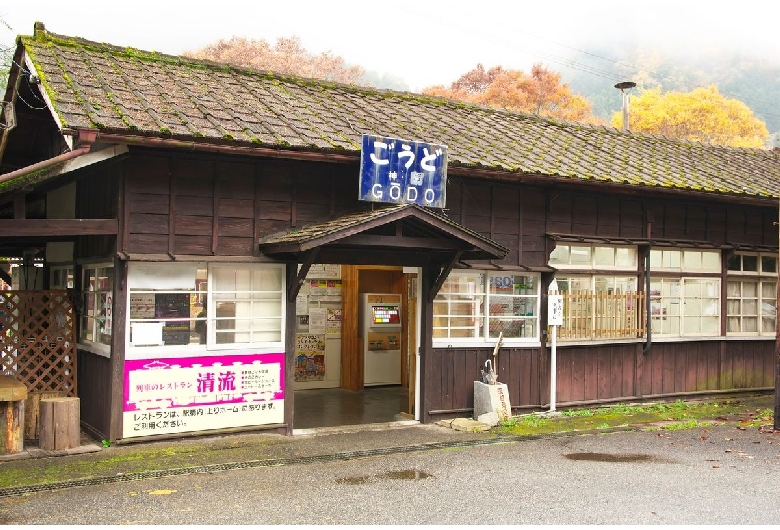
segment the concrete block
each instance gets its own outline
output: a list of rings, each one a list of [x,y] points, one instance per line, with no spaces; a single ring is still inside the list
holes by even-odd
[[[479,381],[474,381],[474,417],[478,418],[485,413],[496,412],[499,421],[508,421],[511,417],[511,407],[508,390],[506,384],[501,383],[497,383],[493,385],[483,383]]]
[[[493,427],[497,426],[499,422],[499,416],[495,411],[491,411],[480,415],[477,417],[477,421],[483,423],[487,424]]]

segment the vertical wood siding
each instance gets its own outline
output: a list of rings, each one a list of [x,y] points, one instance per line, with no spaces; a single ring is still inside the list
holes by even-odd
[[[110,439],[111,405],[111,382],[112,376],[110,359],[94,354],[79,350],[78,355],[78,361],[77,366],[79,385],[80,411],[80,420],[91,432],[92,436],[99,436],[99,439]]]
[[[556,404],[561,407],[613,401],[651,399],[728,391],[741,391],[771,388],[774,381],[774,343],[770,341],[705,341],[707,342],[655,343],[648,354],[642,354],[642,344],[633,343],[559,347],[557,351],[557,367]],[[426,382],[427,411],[432,421],[448,417],[462,416],[473,411],[473,382],[478,379],[485,360],[492,359],[492,349],[447,348],[433,350],[426,364],[428,375]],[[498,380],[507,385],[514,414],[549,408],[549,351],[536,348],[501,348],[498,357]]]

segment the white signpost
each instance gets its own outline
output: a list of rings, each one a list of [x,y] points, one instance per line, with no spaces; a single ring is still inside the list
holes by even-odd
[[[548,289],[548,293],[557,293],[555,294],[548,294],[548,324],[551,328],[552,335],[551,340],[551,356],[550,371],[551,375],[550,388],[550,405],[549,412],[556,411],[556,393],[557,371],[556,359],[557,353],[557,326],[563,325],[563,296],[558,294],[558,287],[557,282],[554,278]]]

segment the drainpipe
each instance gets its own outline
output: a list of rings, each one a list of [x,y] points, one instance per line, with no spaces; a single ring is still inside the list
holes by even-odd
[[[36,163],[4,174],[0,175],[0,183],[6,182],[47,168],[72,159],[76,158],[89,152],[97,134],[97,131],[83,130],[79,132],[78,138],[81,144],[79,148]]]
[[[650,250],[649,248],[645,261],[645,270],[646,308],[646,327],[647,339],[642,351],[643,355],[649,353],[652,343],[651,320],[650,307],[651,309],[650,294]]]

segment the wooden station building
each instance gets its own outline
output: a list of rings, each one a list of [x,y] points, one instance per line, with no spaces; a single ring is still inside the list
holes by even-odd
[[[424,96],[277,75],[52,34],[38,22],[33,35],[19,37],[5,98],[0,145],[0,278],[13,289],[0,292],[6,311],[0,314],[0,366],[26,384],[29,391],[57,391],[80,397],[81,426],[97,437],[110,440],[245,428],[293,432],[295,392],[314,387],[358,391],[369,385],[399,385],[410,390],[407,414],[422,423],[472,414],[474,384],[500,337],[497,378],[508,386],[514,414],[550,406],[550,330],[547,325],[547,293],[554,279],[563,300],[563,324],[557,327],[556,400],[558,407],[772,389],[777,301],[780,154],[776,151],[726,148],[549,119]],[[439,157],[435,193],[393,194],[393,185],[371,189],[389,202],[365,200],[359,184],[368,159],[365,144],[403,159],[417,145],[414,158]],[[424,168],[408,175],[405,191],[429,176]]]

